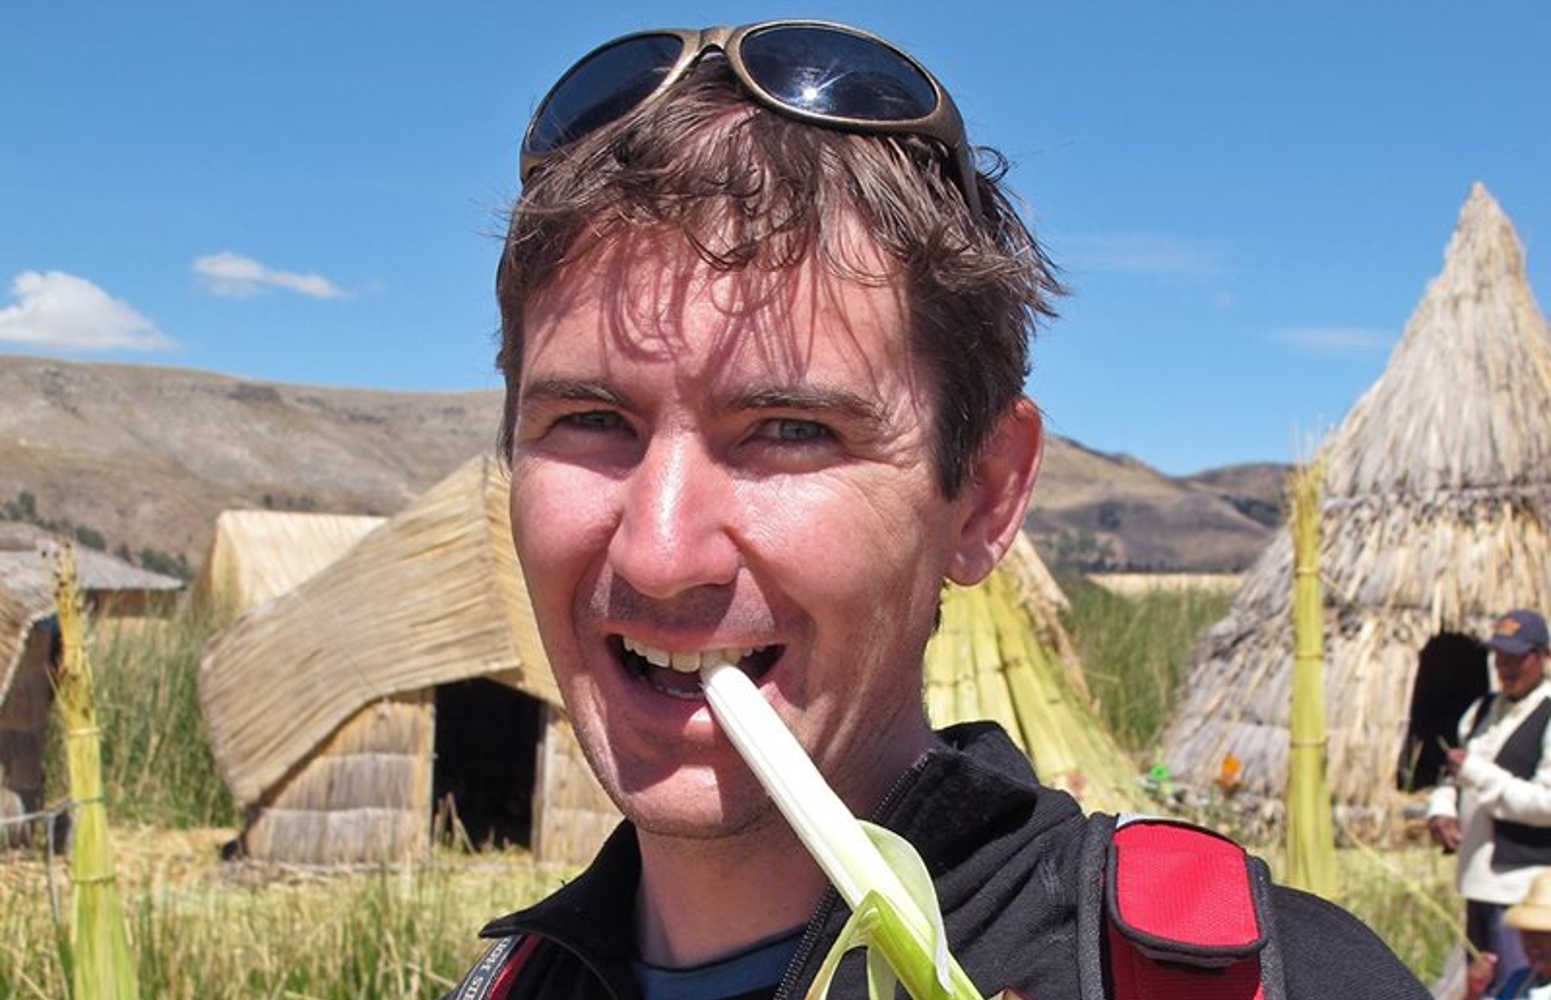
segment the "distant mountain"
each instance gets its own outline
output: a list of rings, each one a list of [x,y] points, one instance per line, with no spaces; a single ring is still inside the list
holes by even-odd
[[[493,446],[501,402],[499,392],[424,394],[294,386],[255,382],[200,371],[0,356],[0,514],[16,518],[25,499],[35,521],[94,533],[108,550],[140,557],[144,549],[196,567],[208,545],[216,513],[234,507],[392,514],[475,453]]]
[[[1242,513],[1271,528],[1281,525],[1285,513],[1286,485],[1291,466],[1279,463],[1245,463],[1207,470],[1186,478],[1182,481],[1222,497]]]
[[[1100,453],[1068,438],[1054,437],[1048,443],[1044,468],[1025,523],[1047,559],[1057,565],[1085,569],[1120,569],[1162,571],[1235,571],[1245,569],[1260,552],[1280,521],[1276,512],[1285,468],[1269,463],[1210,470],[1183,479],[1166,476],[1129,455]]]
[[[69,362],[33,357],[0,356],[0,518],[41,523],[160,571],[195,568],[208,545],[216,513],[234,506],[391,515],[469,457],[493,445],[502,400],[499,392],[409,393],[283,385],[183,369]],[[1235,466],[1174,480],[1127,456],[1102,454],[1069,439],[1052,438],[1027,524],[1048,560],[1089,567],[1186,570],[1240,569],[1249,563],[1268,539],[1280,490],[1278,465]]]

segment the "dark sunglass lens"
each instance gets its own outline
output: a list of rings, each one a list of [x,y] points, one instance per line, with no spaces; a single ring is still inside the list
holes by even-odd
[[[901,54],[875,40],[820,26],[776,26],[751,33],[741,41],[741,56],[750,76],[775,99],[796,109],[826,115],[870,121],[907,121],[926,117],[936,109],[936,93],[929,79]]]
[[[524,146],[527,152],[539,155],[557,149],[625,115],[657,88],[682,51],[683,41],[676,35],[656,34],[631,37],[594,52],[573,67],[552,89],[535,114]]]

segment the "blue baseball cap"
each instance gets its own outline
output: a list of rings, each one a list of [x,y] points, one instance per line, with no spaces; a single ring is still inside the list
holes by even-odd
[[[1493,623],[1492,633],[1486,643],[1490,648],[1512,655],[1522,655],[1534,650],[1547,650],[1551,645],[1551,640],[1545,619],[1534,610],[1520,609],[1508,612]]]

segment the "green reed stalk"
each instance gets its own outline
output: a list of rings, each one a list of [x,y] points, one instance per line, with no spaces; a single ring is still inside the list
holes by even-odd
[[[103,795],[100,739],[84,637],[83,611],[77,586],[73,547],[65,543],[58,552],[55,594],[62,653],[54,675],[56,703],[64,736],[70,795],[74,808],[70,871],[72,883],[69,935],[74,1000],[136,1000],[138,993],[136,970],[130,955],[123,911],[116,883],[113,852]]]
[[[1332,899],[1336,891],[1336,870],[1330,797],[1326,775],[1326,731],[1323,650],[1323,607],[1319,575],[1321,462],[1295,471],[1291,485],[1294,568],[1293,603],[1294,663],[1288,779],[1286,794],[1287,884]]]

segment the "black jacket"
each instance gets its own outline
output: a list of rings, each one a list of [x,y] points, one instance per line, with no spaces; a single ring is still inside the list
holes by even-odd
[[[1071,796],[1039,785],[1026,759],[997,726],[972,722],[942,731],[941,742],[899,780],[876,819],[913,842],[932,874],[953,953],[986,997],[1011,986],[1029,1000],[1103,1000],[1103,957],[1090,911],[1101,887],[1085,884],[1084,848],[1092,855],[1095,829],[1114,825],[1111,817],[1084,818]],[[640,861],[633,829],[627,822],[614,832],[587,871],[540,903],[487,924],[481,936],[501,939],[491,957],[508,954],[523,935],[527,951],[508,998],[518,1000],[641,1000],[630,969],[636,937],[633,918]],[[1276,944],[1288,1000],[1429,1000],[1429,994],[1370,930],[1342,909],[1310,895],[1277,886],[1270,895]],[[811,920],[774,1000],[800,1000],[848,915],[831,888]],[[857,953],[845,959],[829,994],[836,999],[866,997],[864,964]],[[478,968],[449,997],[478,996],[469,984],[481,978]],[[1079,933],[1080,910],[1090,910]]]

